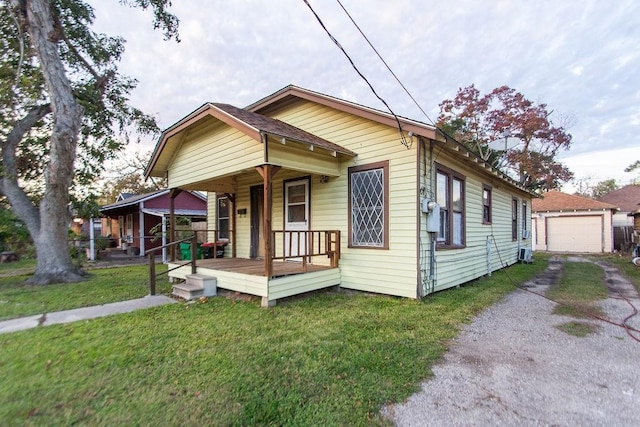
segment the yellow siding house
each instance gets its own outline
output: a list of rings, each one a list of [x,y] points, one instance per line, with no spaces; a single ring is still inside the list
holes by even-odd
[[[173,195],[184,189],[208,192],[208,240],[225,242],[223,258],[197,260],[197,273],[217,278],[217,287],[262,297],[263,305],[272,305],[278,299],[331,286],[413,298],[461,284],[518,261],[530,249],[531,194],[458,143],[444,136],[432,126],[302,88],[289,86],[245,108],[208,102],[163,132],[145,174],[167,178]],[[191,270],[185,267],[171,271],[170,277],[184,278]]]

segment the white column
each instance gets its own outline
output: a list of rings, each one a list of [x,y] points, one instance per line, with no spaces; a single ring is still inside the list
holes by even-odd
[[[95,259],[95,234],[94,229],[93,218],[89,218],[90,226],[89,234],[90,240],[90,248],[89,246],[90,251],[89,256],[89,260],[94,261]]]
[[[162,243],[163,247],[162,252],[162,261],[165,265],[167,262],[167,249],[165,246],[167,243],[167,224],[166,217],[163,213],[162,220]]]
[[[144,238],[145,232],[145,225],[143,209],[144,209],[144,202],[140,202],[139,221],[139,228],[140,250],[140,256],[144,257],[145,249],[145,242]]]

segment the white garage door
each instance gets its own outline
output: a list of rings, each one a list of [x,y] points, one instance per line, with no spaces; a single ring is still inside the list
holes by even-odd
[[[547,218],[547,245],[548,251],[557,252],[582,252],[599,253],[603,251],[602,242],[602,216],[572,216],[570,217],[557,217]]]

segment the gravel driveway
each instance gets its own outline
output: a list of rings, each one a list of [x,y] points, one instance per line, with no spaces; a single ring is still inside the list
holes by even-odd
[[[517,290],[476,318],[452,344],[442,363],[433,368],[435,377],[422,384],[422,389],[403,403],[385,408],[384,414],[401,426],[553,425],[572,426],[640,426],[640,343],[629,337],[623,328],[599,321],[585,321],[599,326],[598,332],[581,338],[566,334],[554,326],[577,319],[551,314],[555,303],[529,292]],[[628,303],[615,297],[618,291],[631,297],[634,305],[640,307],[638,295],[633,286],[621,277],[615,268],[605,267],[606,280],[611,296],[600,305],[611,320],[620,322],[633,311]],[[553,257],[545,274],[524,285],[529,290],[542,293],[562,272],[562,260]],[[627,323],[640,330],[640,316],[636,316]],[[573,257],[570,261],[587,261]]]

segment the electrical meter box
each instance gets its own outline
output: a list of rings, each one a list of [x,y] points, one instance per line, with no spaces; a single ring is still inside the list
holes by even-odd
[[[440,229],[440,206],[436,203],[431,210],[427,215],[426,220],[426,228],[427,232],[433,232],[437,233]]]

